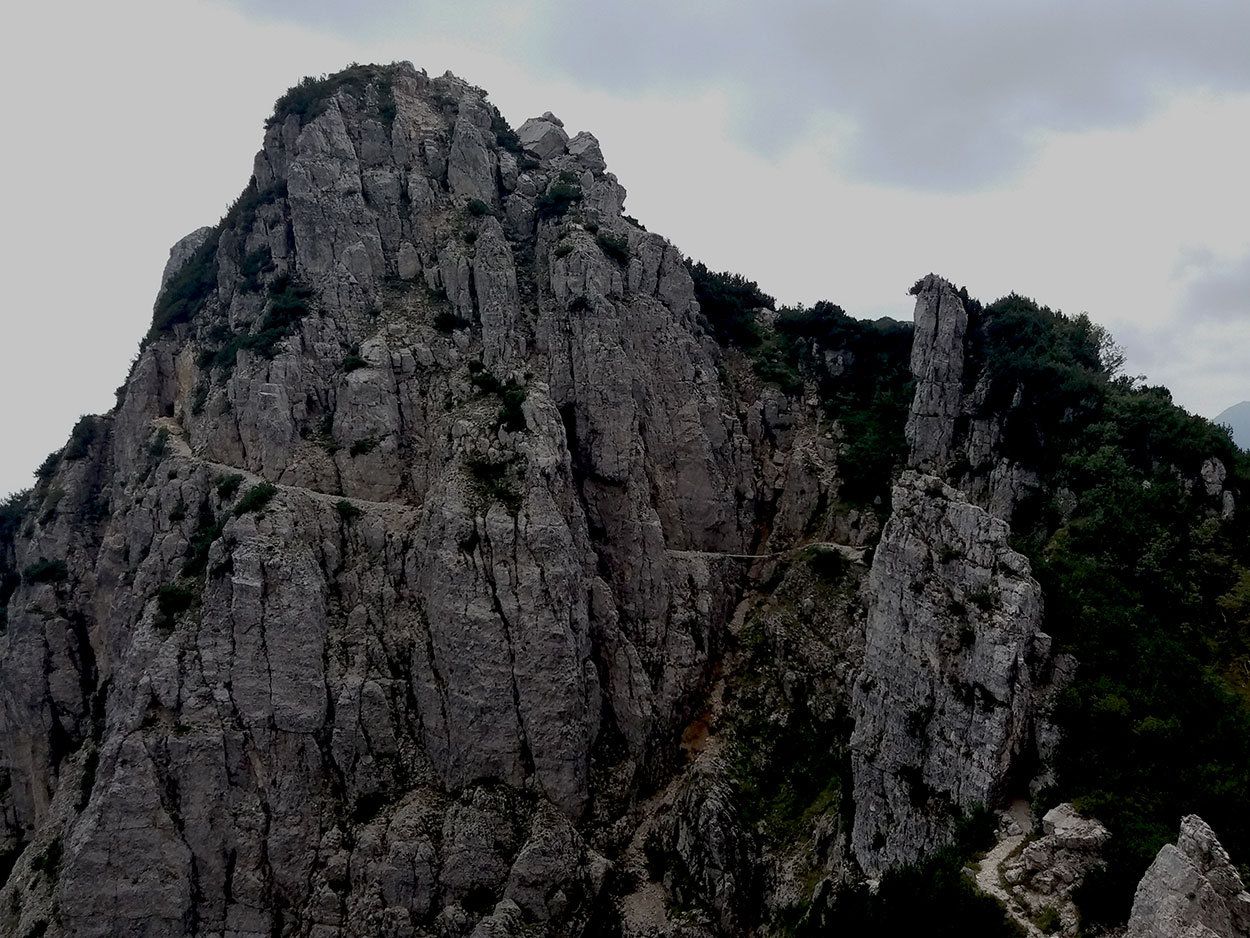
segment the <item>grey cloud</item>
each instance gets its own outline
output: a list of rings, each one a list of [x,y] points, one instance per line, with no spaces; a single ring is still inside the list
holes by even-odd
[[[1181,313],[1190,319],[1223,322],[1237,321],[1250,323],[1250,252],[1239,258],[1228,260],[1217,258],[1202,250],[1188,254],[1179,273],[1186,283],[1181,304]],[[1244,364],[1248,354],[1245,349],[1238,349]]]
[[[1244,51],[1250,28],[1250,5],[1241,0],[1100,0],[1024,0],[1012,3],[984,0],[937,4],[921,0],[783,0],[767,5],[744,1],[648,0],[590,6],[569,0],[532,0],[528,29],[508,34],[509,53],[543,72],[560,71],[579,83],[625,94],[636,90],[725,88],[732,96],[736,129],[746,144],[773,155],[798,142],[821,117],[836,116],[855,126],[845,169],[862,179],[903,186],[955,191],[982,187],[1012,175],[1028,162],[1040,133],[1129,124],[1140,120],[1158,105],[1161,93],[1173,88],[1250,89],[1250,58]],[[322,0],[227,0],[245,10],[355,33],[385,29],[390,35],[438,28],[468,40],[488,32],[493,10],[505,9],[501,0],[476,0],[445,6],[376,0],[347,8]]]
[[[671,82],[733,83],[752,143],[762,150],[781,150],[803,134],[811,117],[826,111],[850,118],[858,129],[850,151],[854,174],[873,181],[952,190],[978,187],[1011,174],[1028,159],[1038,131],[1073,131],[1140,120],[1157,103],[1159,90],[1175,85],[1250,88],[1250,59],[1245,55],[1244,38],[1250,31],[1250,4],[1206,0],[1180,5],[1168,2],[1057,2],[936,4],[904,1],[827,3],[798,0],[769,6],[731,4],[733,13],[712,19],[705,6],[640,0],[609,19],[588,23],[566,2],[566,15],[551,17],[549,54],[580,79],[613,87]]]
[[[471,37],[476,29],[489,20],[493,11],[504,4],[499,0],[458,0],[454,3],[441,3],[428,0],[355,0],[351,4],[338,0],[212,0],[257,19],[292,23],[337,35],[366,40],[372,40],[436,29]]]

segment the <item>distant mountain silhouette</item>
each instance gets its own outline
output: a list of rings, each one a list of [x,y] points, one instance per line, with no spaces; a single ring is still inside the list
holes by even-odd
[[[1233,437],[1238,446],[1244,449],[1250,449],[1250,401],[1243,401],[1228,408],[1214,418],[1214,422],[1231,426]]]

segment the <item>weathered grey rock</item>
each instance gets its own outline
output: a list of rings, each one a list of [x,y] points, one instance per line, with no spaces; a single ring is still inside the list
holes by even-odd
[[[163,934],[268,935],[286,927],[321,936],[511,933],[518,922],[577,935],[598,901],[608,866],[578,832],[592,797],[592,754],[606,735],[620,750],[622,802],[604,824],[621,823],[643,783],[671,771],[681,727],[707,686],[740,584],[741,561],[757,532],[755,464],[773,462],[772,443],[750,444],[696,320],[693,285],[675,248],[619,219],[624,190],[604,169],[593,137],[582,134],[572,155],[558,120],[544,115],[534,142],[551,166],[522,174],[506,170],[482,93],[453,76],[433,78],[400,64],[390,68],[393,119],[373,86],[337,91],[313,120],[287,115],[266,131],[247,205],[219,234],[217,283],[191,321],[147,344],[85,458],[67,461],[35,492],[39,521],[14,538],[16,570],[44,557],[65,560],[65,580],[17,585],[0,638],[0,764],[10,781],[0,800],[0,846],[25,850],[22,869],[55,837],[65,845],[59,880],[38,891],[11,882],[0,904],[16,903],[25,930],[56,901],[64,912],[47,934]],[[630,240],[628,264],[609,259],[574,217],[536,221],[537,178],[571,171],[585,186],[580,213]],[[312,291],[290,329],[263,353],[245,339],[258,333],[285,274]],[[513,390],[507,424],[483,371]],[[471,197],[493,207],[494,217],[466,212]],[[577,247],[557,258],[559,235]],[[484,915],[483,896],[505,899]]]
[[[870,569],[866,649],[853,694],[854,731],[851,739],[855,808],[852,844],[857,861],[871,874],[898,864],[911,863],[950,840],[955,810],[997,803],[1032,739],[1050,666],[1050,638],[1041,632],[1041,592],[1024,557],[1007,547],[1008,527],[936,478],[907,471],[893,490],[893,513],[884,530]]]
[[[969,314],[957,289],[949,282],[930,273],[917,284],[911,369],[917,383],[906,426],[906,436],[910,447],[909,466],[921,471],[951,478],[975,502],[997,517],[1010,521],[1017,504],[1038,487],[1038,473],[1001,453],[1004,423],[1021,404],[1019,388],[1007,412],[994,412],[985,407],[990,389],[988,373],[968,374],[965,359],[965,337],[970,327]]]
[[[1111,835],[1097,819],[1082,817],[1070,804],[1065,803],[1052,808],[1043,818],[1043,837],[1025,845],[1019,856],[1003,865],[1004,876],[1010,883],[1023,885],[1026,891],[1045,898],[1041,901],[1054,903],[1066,898],[1091,870],[1101,865],[1101,851]]]
[[[212,227],[205,226],[199,228],[182,238],[170,248],[169,257],[162,272],[158,296],[162,292],[169,281],[207,239],[213,231]]]
[[[528,119],[517,130],[517,134],[523,147],[545,161],[564,153],[569,140],[568,134],[564,131],[562,122],[548,112],[541,117]]]
[[[567,146],[567,153],[573,157],[583,166],[594,174],[602,173],[607,167],[597,138],[588,132],[582,131],[569,140]]]
[[[1226,470],[1222,462],[1217,458],[1213,457],[1206,460],[1200,468],[1200,474],[1207,495],[1214,497],[1221,494],[1226,476]]]
[[[1195,814],[1181,819],[1180,834],[1176,845],[1164,845],[1136,889],[1126,938],[1243,938],[1250,935],[1250,897],[1228,855],[1210,827]]]
[[[714,912],[719,928],[726,934],[738,934],[744,931],[755,906],[757,850],[750,832],[744,829],[725,767],[715,760],[707,760],[695,770],[676,807],[676,823],[673,835],[674,851],[690,881],[675,887],[680,897],[688,901],[696,899]],[[681,889],[692,889],[693,895],[680,896]]]
[[[469,91],[461,99],[456,123],[453,132],[447,167],[447,179],[452,192],[465,198],[477,198],[490,204],[497,201],[496,179],[498,163],[491,131],[491,116],[484,102]]]
[[[906,435],[911,451],[909,465],[926,473],[941,474],[952,458],[956,418],[961,414],[963,401],[963,340],[968,327],[968,316],[959,295],[949,282],[931,274],[920,281],[914,314],[915,329],[912,350],[911,369],[916,381],[916,388],[906,426]]]

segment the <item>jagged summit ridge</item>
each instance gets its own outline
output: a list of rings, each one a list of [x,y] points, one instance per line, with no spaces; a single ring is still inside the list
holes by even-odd
[[[669,770],[683,726],[710,673],[738,587],[739,556],[754,550],[759,511],[788,517],[782,478],[803,478],[802,499],[827,491],[828,467],[793,452],[797,437],[815,430],[783,398],[742,408],[726,396],[680,252],[621,216],[624,194],[589,133],[570,138],[547,116],[513,134],[479,88],[400,65],[307,82],[278,103],[244,194],[217,227],[176,247],[148,337],[112,414],[93,420],[80,457],[64,458],[35,497],[65,496],[14,543],[16,569],[58,557],[50,576],[17,586],[0,639],[0,747],[6,755],[5,840],[21,855],[10,892],[54,842],[62,852],[56,879],[24,892],[18,922],[68,934],[374,933],[387,921],[406,935],[444,920],[450,933],[468,935],[487,893],[552,929],[577,934],[597,904],[607,863],[572,824],[590,810],[592,755],[619,781],[594,823],[614,822],[646,783]]]
[[[591,134],[571,135],[550,112],[511,129],[479,88],[400,63],[305,81],[279,99],[246,190],[221,223],[176,245],[141,353],[112,414],[83,420],[28,494],[0,511],[0,935],[519,936],[523,935],[720,936],[818,932],[907,916],[890,875],[870,895],[864,877],[912,861],[944,864],[943,888],[960,887],[961,822],[1055,780],[1054,692],[1074,680],[1068,705],[1083,705],[1072,658],[1056,656],[1041,614],[1068,599],[1038,586],[1057,570],[1029,544],[1061,552],[1091,523],[1090,503],[1180,492],[1212,551],[1233,537],[1246,474],[1221,437],[1129,438],[1115,455],[1127,462],[1112,491],[1046,472],[1047,442],[1067,438],[1082,470],[1083,422],[1101,418],[1107,382],[1091,327],[1013,296],[986,308],[936,275],[917,283],[917,329],[855,320],[832,303],[779,311],[751,280],[698,265],[621,213],[624,194]],[[1031,426],[1026,403],[1058,372],[1091,400],[1060,400],[1048,425]],[[1037,844],[1019,872],[1032,886],[1075,881]],[[1052,344],[993,359],[985,351],[1023,322]],[[1171,421],[1159,397],[1117,387],[1116,407]],[[1152,541],[1183,568],[1187,529]],[[1212,819],[1238,836],[1215,792]],[[1229,552],[1211,582],[1240,574]],[[1103,420],[1098,445],[1119,432]]]

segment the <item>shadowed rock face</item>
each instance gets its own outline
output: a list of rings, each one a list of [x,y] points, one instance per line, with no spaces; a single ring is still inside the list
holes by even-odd
[[[1137,887],[1126,938],[1243,938],[1250,935],[1250,899],[1234,866],[1211,828],[1195,814],[1182,818],[1178,842],[1163,847]]]
[[[472,85],[392,65],[378,82],[329,90],[319,113],[279,115],[266,132],[248,192],[209,241],[202,230],[176,248],[167,279],[187,264],[203,290],[143,347],[114,412],[100,419],[84,455],[66,459],[32,496],[40,504],[12,545],[17,570],[44,558],[64,561],[64,575],[17,586],[0,641],[0,752],[9,783],[2,802],[5,844],[24,850],[2,900],[21,932],[46,919],[49,934],[426,934],[507,933],[515,917],[569,935],[585,926],[607,866],[574,824],[587,813],[596,745],[628,794],[667,771],[693,701],[704,691],[744,565],[721,555],[750,553],[761,536],[760,511],[800,531],[808,516],[787,504],[782,484],[821,504],[831,472],[808,443],[801,465],[791,450],[810,428],[788,410],[727,398],[679,251],[620,217],[624,193],[589,133],[570,138],[549,114],[521,127],[524,155],[499,144],[497,112]],[[60,857],[55,878],[30,872],[53,847]]]

